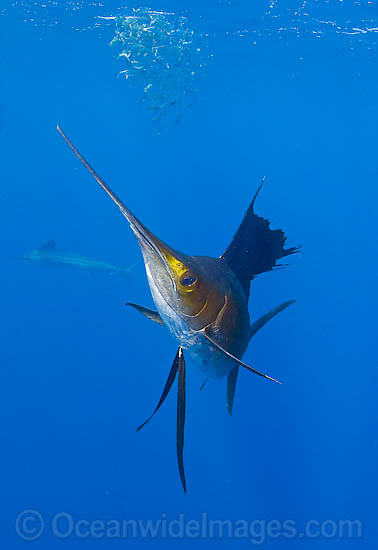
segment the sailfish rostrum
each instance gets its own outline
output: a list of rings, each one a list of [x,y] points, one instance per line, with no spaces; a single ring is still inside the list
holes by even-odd
[[[178,378],[177,409],[177,455],[180,478],[185,492],[186,486],[183,458],[185,414],[185,367],[184,350],[188,353],[207,377],[214,378],[227,377],[227,406],[231,415],[237,379],[240,367],[272,381],[279,382],[242,361],[250,340],[268,321],[295,301],[287,301],[270,311],[251,325],[248,308],[251,281],[258,275],[273,270],[279,260],[298,251],[298,247],[285,248],[286,236],[281,229],[271,230],[270,221],[257,215],[254,210],[255,202],[262,186],[260,185],[238,229],[226,251],[218,258],[186,255],[173,249],[158,238],[138,220],[88,163],[58,126],[58,130],[68,145],[94,178],[117,205],[129,224],[140,245],[144,260],[148,282],[157,312],[135,304],[129,304],[155,322],[166,325],[179,344],[178,350],[160,399],[153,413],[138,429],[142,428],[158,410],[167,396],[177,376]]]

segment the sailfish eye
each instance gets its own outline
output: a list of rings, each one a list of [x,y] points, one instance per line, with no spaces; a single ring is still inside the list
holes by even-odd
[[[184,273],[181,278],[181,285],[185,287],[191,287],[197,280],[197,276],[191,272],[188,271]]]

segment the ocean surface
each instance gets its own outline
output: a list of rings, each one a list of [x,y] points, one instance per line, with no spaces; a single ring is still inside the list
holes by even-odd
[[[378,1],[151,0],[145,4],[110,1],[0,1],[1,272],[0,453],[1,549],[114,548],[128,547],[239,548],[377,548],[378,370],[377,344],[378,60]],[[167,331],[124,305],[126,301],[153,307],[139,246],[125,219],[68,148],[56,130],[57,123],[137,217],[173,248],[189,254],[219,256],[227,247],[263,176],[267,179],[256,204],[256,211],[286,232],[289,246],[302,245],[300,253],[288,258],[289,267],[259,276],[253,283],[250,304],[252,321],[287,299],[297,302],[274,319],[251,341],[244,361],[284,382],[279,386],[245,371],[240,373],[232,418],[226,411],[226,380],[211,381],[199,392],[204,376],[188,358],[185,462],[188,491],[184,496],[177,471],[175,390],[150,424],[137,434],[136,427],[150,415],[158,401],[178,346]],[[124,267],[137,266],[127,275],[26,262],[19,258],[54,238],[60,250]]]

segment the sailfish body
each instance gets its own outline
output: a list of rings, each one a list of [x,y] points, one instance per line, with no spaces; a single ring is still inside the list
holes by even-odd
[[[164,299],[151,271],[147,268],[147,276],[153,299],[161,318],[183,349],[186,349],[203,373],[212,378],[221,378],[228,374],[235,366],[235,361],[210,343],[205,334],[211,336],[224,348],[236,357],[241,358],[249,344],[250,326],[249,313],[245,296],[239,282],[226,262],[216,258],[204,257],[198,257],[184,258],[186,268],[190,266],[191,272],[198,274],[203,270],[203,277],[210,279],[212,290],[211,300],[206,300],[204,305],[201,301],[193,315],[184,315]],[[148,256],[144,253],[145,264],[149,265]]]
[[[241,360],[251,338],[272,318],[291,304],[293,300],[287,301],[270,311],[251,325],[248,310],[250,283],[257,275],[274,269],[280,259],[296,252],[298,247],[285,248],[286,237],[281,229],[271,230],[269,221],[254,213],[254,204],[262,185],[258,189],[248,209],[240,226],[226,251],[218,258],[186,255],[173,249],[155,236],[136,218],[92,168],[58,127],[60,133],[70,147],[96,180],[117,205],[129,223],[141,247],[150,288],[157,312],[135,304],[129,304],[155,322],[166,325],[178,342],[179,347],[160,400],[153,413],[139,429],[147,423],[164,402],[175,379],[178,374],[177,423],[177,454],[180,477],[185,491],[186,485],[183,462],[184,425],[185,419],[185,368],[184,349],[188,352],[204,373],[211,378],[227,377],[227,399],[228,409],[231,415],[239,366],[265,378],[276,381]]]

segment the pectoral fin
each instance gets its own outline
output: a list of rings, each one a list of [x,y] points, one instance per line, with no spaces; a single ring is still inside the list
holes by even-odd
[[[288,301],[272,309],[266,313],[251,325],[251,330],[249,338],[250,339],[269,321],[279,313],[288,307],[292,304],[294,304],[295,300],[288,300]],[[232,406],[233,408],[237,380],[239,372],[239,367],[234,367],[227,377],[227,404],[228,412],[232,415]]]
[[[250,339],[267,323],[275,316],[282,311],[295,302],[295,300],[291,300],[285,302],[282,304],[271,310],[261,317],[251,325],[250,332]]]
[[[133,303],[126,303],[125,306],[130,306],[134,308],[148,318],[156,323],[163,325],[164,325],[164,323],[160,316],[158,312]]]
[[[282,311],[295,302],[295,300],[291,300],[283,303],[265,314],[252,324],[250,330],[250,339],[268,322],[276,315]],[[228,375],[227,382],[227,403],[228,409],[230,416],[232,413],[233,405],[239,368],[237,365]]]
[[[251,372],[252,372],[260,376],[281,384],[279,381],[255,369],[234,356],[229,352],[226,350],[216,342],[206,333],[206,328],[203,333],[204,335],[210,343],[220,351],[227,355],[230,358],[240,365],[242,366]]]

